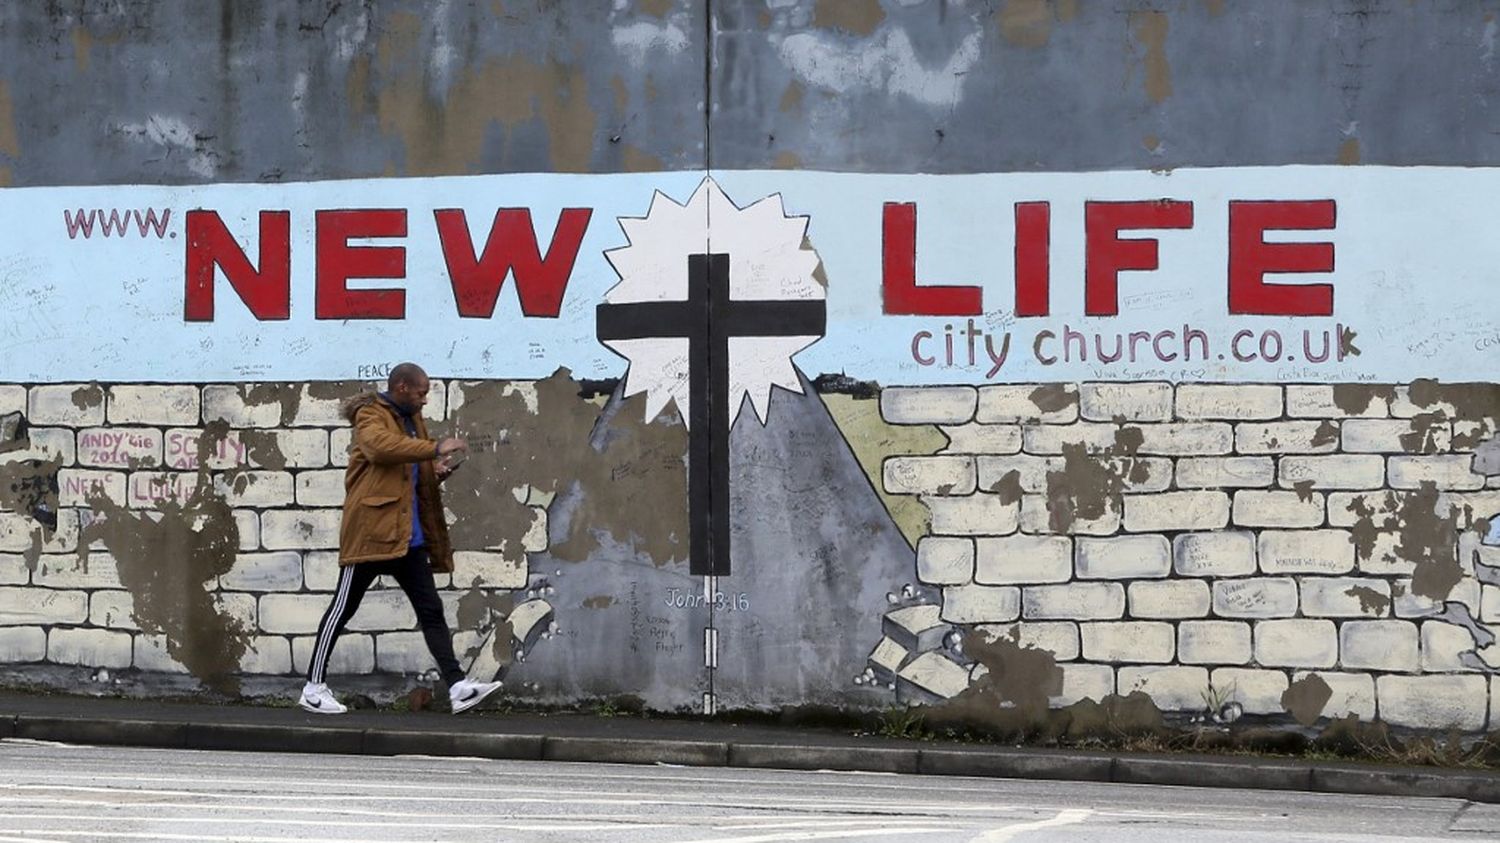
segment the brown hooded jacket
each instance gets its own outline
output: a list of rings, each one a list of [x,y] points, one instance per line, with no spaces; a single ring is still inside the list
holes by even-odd
[[[410,464],[418,464],[419,515],[431,566],[436,572],[452,572],[453,559],[434,462],[437,452],[437,441],[429,437],[422,415],[415,415],[416,437],[407,434],[397,409],[386,399],[375,393],[363,393],[344,402],[343,414],[353,425],[353,443],[345,479],[345,498],[340,536],[340,565],[399,558],[408,552],[412,531],[413,486],[410,475]]]

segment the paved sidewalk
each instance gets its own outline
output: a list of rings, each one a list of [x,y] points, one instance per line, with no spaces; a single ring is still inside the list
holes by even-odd
[[[1287,759],[1017,748],[953,742],[900,740],[822,729],[688,720],[560,714],[473,713],[460,716],[430,712],[353,711],[341,716],[313,715],[299,709],[0,693],[0,737],[91,744],[247,751],[456,756],[522,760],[576,761],[810,770],[821,769],[922,774],[1460,798],[1500,804],[1500,773]]]

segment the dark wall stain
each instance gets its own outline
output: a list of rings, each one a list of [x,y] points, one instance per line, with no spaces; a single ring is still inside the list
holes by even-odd
[[[1354,597],[1360,601],[1361,611],[1371,614],[1383,615],[1391,604],[1391,598],[1380,592],[1367,586],[1352,586],[1344,592],[1348,596]]]
[[[1311,726],[1318,720],[1332,695],[1331,687],[1318,674],[1310,674],[1291,683],[1281,696],[1281,704],[1302,726]]]
[[[1041,385],[1030,393],[1029,399],[1042,413],[1054,413],[1078,404],[1079,397],[1077,391],[1071,388],[1069,384],[1058,383]]]
[[[1145,92],[1152,103],[1160,104],[1172,95],[1171,69],[1166,54],[1165,45],[1169,27],[1168,15],[1159,11],[1136,11],[1129,13],[1129,23],[1132,36],[1145,50],[1143,61]]]
[[[279,439],[273,432],[251,429],[240,431],[238,439],[244,447],[247,460],[251,465],[270,470],[280,470],[285,468],[287,464],[286,458],[280,447]]]
[[[1389,385],[1376,385],[1343,383],[1333,385],[1333,404],[1348,415],[1357,416],[1365,413],[1373,400],[1383,400],[1388,408],[1396,400],[1396,387]]]
[[[86,410],[96,408],[103,405],[105,398],[104,390],[96,383],[92,383],[74,390],[71,396],[72,403],[78,410]]]

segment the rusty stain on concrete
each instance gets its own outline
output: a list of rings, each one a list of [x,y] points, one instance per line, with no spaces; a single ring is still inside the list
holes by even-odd
[[[878,0],[816,0],[813,17],[813,26],[820,28],[828,28],[839,29],[854,35],[863,36],[871,35],[884,20],[886,15]]]
[[[1219,17],[1225,12],[1225,0],[1201,0],[1204,6],[1212,17]]]
[[[1383,615],[1390,606],[1391,598],[1380,592],[1367,586],[1354,586],[1345,590],[1345,595],[1356,598],[1360,602],[1361,611],[1368,614]]]
[[[1130,30],[1135,40],[1145,48],[1144,65],[1144,86],[1147,95],[1153,103],[1160,104],[1172,95],[1171,69],[1164,49],[1169,28],[1169,19],[1165,13],[1157,11],[1136,11],[1129,14]]]
[[[1360,159],[1361,151],[1359,138],[1347,138],[1340,146],[1337,160],[1340,165],[1356,165],[1360,163]]]
[[[824,393],[820,396],[830,415],[893,521],[912,547],[927,531],[930,524],[930,515],[925,505],[915,497],[886,494],[882,477],[884,460],[889,456],[934,454],[948,445],[950,440],[934,425],[890,425],[881,418],[878,401],[861,399],[846,394]]]
[[[83,24],[74,27],[71,34],[75,66],[77,72],[81,74],[86,73],[90,69],[93,47],[97,44],[116,44],[122,40],[122,36],[118,34],[103,36],[96,36]]]
[[[1046,479],[1050,530],[1059,533],[1069,533],[1076,521],[1092,521],[1102,518],[1108,513],[1121,511],[1123,493],[1129,484],[1143,484],[1150,479],[1149,463],[1134,457],[1142,442],[1142,432],[1137,428],[1122,428],[1116,431],[1114,444],[1099,454],[1089,454],[1085,443],[1067,443],[1062,446],[1063,467],[1061,471],[1047,471]]]
[[[1002,37],[1009,43],[1023,48],[1040,48],[1048,43],[1055,21],[1064,22],[1071,21],[1077,12],[1076,0],[1006,0],[996,15]]]
[[[800,81],[794,79],[789,83],[782,96],[778,107],[780,112],[788,113],[798,110],[802,105],[805,95],[805,88]]]
[[[798,169],[802,167],[802,161],[799,155],[791,151],[783,151],[777,155],[773,163],[773,167],[777,169]]]
[[[82,527],[78,538],[78,564],[86,568],[91,542],[100,540],[115,560],[121,584],[132,594],[135,620],[144,631],[166,637],[168,654],[208,687],[230,695],[238,694],[238,668],[252,635],[239,619],[221,612],[214,594],[205,588],[232,568],[240,539],[231,507],[215,490],[206,466],[215,448],[228,432],[227,424],[217,423],[206,426],[198,442],[199,470],[195,487],[185,501],[163,500],[156,506],[157,521],[149,510],[130,510],[97,491],[87,498],[95,517]]]
[[[347,95],[356,117],[368,112],[371,101],[380,132],[403,142],[405,175],[467,174],[478,170],[487,141],[507,144],[511,130],[536,118],[546,128],[552,171],[581,172],[589,171],[598,118],[589,99],[588,82],[582,70],[553,57],[539,62],[522,55],[507,56],[464,67],[445,91],[436,95],[428,87],[423,20],[415,14],[399,13],[390,17],[377,43],[374,67],[356,62],[348,78]]]
[[[614,597],[610,595],[597,595],[584,600],[582,604],[584,608],[591,609],[603,609],[613,605],[616,601]]]
[[[633,145],[625,144],[622,149],[622,161],[625,172],[658,172],[665,169],[665,163],[661,157],[641,150]]]
[[[1311,726],[1318,720],[1332,695],[1332,690],[1325,680],[1316,674],[1310,674],[1290,683],[1281,696],[1280,701],[1283,708],[1290,713],[1297,722],[1304,726]]]
[[[9,87],[5,80],[0,79],[0,155],[5,155],[17,159],[21,153],[14,116],[14,109]]]
[[[12,186],[13,181],[13,176],[11,168],[7,166],[0,166],[0,188]]]
[[[1154,153],[1158,152],[1161,148],[1162,143],[1160,138],[1154,134],[1148,134],[1142,140],[1143,147],[1149,152]]]
[[[647,14],[660,19],[665,17],[672,9],[674,4],[674,0],[639,0],[639,6],[641,10]]]
[[[618,75],[614,75],[611,79],[610,85],[614,100],[615,111],[620,115],[623,116],[629,104],[629,95],[625,84],[623,78]]]

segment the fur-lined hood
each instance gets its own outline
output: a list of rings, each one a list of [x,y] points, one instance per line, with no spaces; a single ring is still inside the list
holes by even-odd
[[[364,407],[378,402],[385,403],[378,392],[371,390],[367,390],[343,400],[341,407],[341,416],[352,424],[358,411]]]

